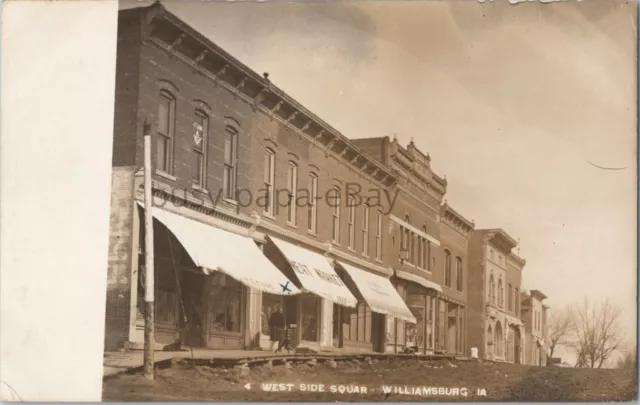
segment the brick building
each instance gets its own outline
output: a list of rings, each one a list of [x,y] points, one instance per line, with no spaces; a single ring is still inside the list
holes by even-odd
[[[439,322],[436,328],[443,335],[440,340],[443,344],[443,348],[446,353],[454,353],[464,356],[468,356],[466,319],[467,307],[468,252],[470,235],[475,226],[473,222],[467,219],[445,202],[441,208],[441,223],[440,227],[441,243],[440,249],[442,252],[443,262],[441,270],[443,280],[442,284],[443,290],[441,301],[445,306],[444,311],[447,315],[438,317]]]
[[[357,347],[384,351],[386,316],[411,323],[417,321],[389,280],[392,255],[387,253],[389,216],[397,175],[386,165],[369,157],[354,143],[288,96],[263,76],[257,74],[158,4],[119,12],[110,244],[105,343],[105,350],[140,346],[143,338],[144,279],[143,174],[143,130],[153,134],[153,165],[156,340],[159,347],[179,339],[191,346],[211,348],[237,348],[264,347],[268,342],[268,319],[275,306],[282,305],[286,323],[295,326],[297,338],[310,347]]]
[[[419,150],[412,141],[404,148],[395,138],[381,137],[354,140],[365,152],[392,170],[398,179],[391,193],[394,197],[394,203],[391,208],[386,249],[389,255],[389,264],[394,271],[393,281],[399,293],[411,309],[417,320],[416,324],[388,317],[386,331],[387,351],[398,352],[409,346],[422,353],[464,353],[464,325],[466,290],[459,285],[456,277],[465,272],[466,243],[472,224],[449,207],[441,207],[448,183],[431,169],[431,157]],[[441,236],[445,237],[446,241],[441,241]]]
[[[525,364],[543,366],[547,364],[547,312],[549,307],[542,302],[548,297],[538,290],[531,290],[528,292],[523,292],[520,297],[522,301],[521,313],[522,319],[525,325],[525,351],[524,360]]]
[[[492,360],[522,363],[522,348],[525,342],[523,324],[519,314],[518,302],[522,270],[526,262],[511,251],[517,246],[517,241],[500,229],[484,229],[472,231],[469,246],[469,266],[467,286],[468,290],[467,331],[468,346],[477,348],[479,357]]]

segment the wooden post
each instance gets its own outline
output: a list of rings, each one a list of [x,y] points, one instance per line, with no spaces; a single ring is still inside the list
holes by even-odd
[[[153,230],[152,199],[151,151],[151,134],[150,125],[145,121],[143,126],[144,140],[144,194],[145,216],[145,315],[144,342],[144,375],[149,379],[154,380],[154,351],[155,347],[154,328],[154,293],[155,285]]]

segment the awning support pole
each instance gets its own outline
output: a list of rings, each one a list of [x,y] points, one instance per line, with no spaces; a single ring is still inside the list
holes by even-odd
[[[152,195],[151,154],[151,131],[150,124],[145,120],[143,125],[144,145],[144,194],[145,216],[145,317],[144,340],[144,376],[152,381],[154,378],[154,351],[155,347],[154,328],[154,284],[155,278],[153,234]]]

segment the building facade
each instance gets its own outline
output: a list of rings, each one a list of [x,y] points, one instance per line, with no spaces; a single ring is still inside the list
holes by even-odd
[[[392,274],[385,251],[390,205],[388,190],[393,188],[397,178],[387,167],[364,154],[356,145],[272,84],[266,75],[258,75],[158,4],[149,7],[120,11],[118,31],[116,97],[105,350],[141,347],[143,342],[144,302],[144,243],[143,142],[145,133],[152,134],[152,181],[153,193],[156,342],[159,347],[179,340],[189,346],[217,349],[255,348],[268,346],[268,319],[274,307],[282,306],[286,324],[295,330],[296,340],[312,348],[348,347],[384,351],[386,316],[417,322],[388,279]]]
[[[408,349],[421,353],[463,354],[465,345],[466,290],[463,286],[466,269],[466,244],[472,224],[449,207],[442,207],[443,198],[446,192],[447,182],[432,170],[430,155],[421,152],[412,141],[405,147],[399,144],[398,140],[381,137],[353,140],[364,151],[396,173],[397,180],[392,190],[393,202],[390,212],[387,244],[385,249],[389,256],[389,264],[394,272],[393,280],[398,292],[403,298],[417,319],[416,324],[388,317],[386,328],[386,346],[388,352],[400,352]]]
[[[519,316],[517,305],[511,306],[521,287],[519,281],[517,269],[521,272],[525,262],[512,253],[518,242],[501,229],[473,230],[470,238],[468,288],[468,346],[477,348],[479,357],[485,359],[506,362],[523,363],[522,350],[525,343],[523,324]]]
[[[525,364],[543,366],[547,364],[547,326],[546,324],[548,307],[542,302],[548,297],[538,290],[532,290],[521,294],[522,313],[521,313],[522,319],[525,325],[525,354],[524,358]]]

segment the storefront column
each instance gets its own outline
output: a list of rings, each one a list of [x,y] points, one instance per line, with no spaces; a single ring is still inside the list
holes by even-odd
[[[246,324],[244,341],[246,349],[256,349],[259,347],[261,323],[261,292],[257,289],[246,287],[247,296],[246,299],[245,326]]]
[[[139,257],[140,233],[140,214],[138,206],[134,202],[133,216],[131,258],[130,293],[130,311],[128,341],[130,342],[143,341],[143,333],[137,332],[138,304],[138,299]]]
[[[330,348],[333,344],[333,327],[338,327],[333,325],[333,302],[326,299],[322,298],[321,303],[321,320],[320,325],[321,329],[320,334],[320,346]]]

